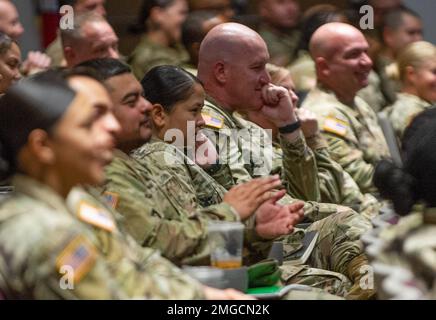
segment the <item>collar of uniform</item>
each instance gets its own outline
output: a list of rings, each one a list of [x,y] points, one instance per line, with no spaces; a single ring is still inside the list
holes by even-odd
[[[424,210],[423,219],[425,224],[436,224],[436,208],[427,208]]]
[[[184,154],[185,147],[181,149],[175,145],[171,143],[168,143],[155,136],[151,136],[153,137],[145,144],[141,147],[145,152],[146,150],[145,154],[148,154],[152,152],[156,152],[167,151],[170,153],[176,152],[174,153],[178,154],[176,153]]]
[[[206,98],[205,100],[210,103],[210,104],[216,108],[217,108],[228,116],[231,117],[232,117],[231,113],[224,108],[219,102],[208,94],[206,94]]]
[[[171,46],[164,46],[160,44],[154,42],[149,39],[147,34],[144,34],[140,40],[140,46],[142,47],[146,47],[154,49],[156,49],[162,52],[162,51],[174,56],[182,60],[182,64],[188,60],[188,55],[182,44],[178,42]]]
[[[114,158],[119,158],[123,160],[130,160],[131,158],[130,156],[121,150],[119,149],[115,149],[114,152]]]
[[[15,188],[15,192],[22,193],[32,198],[43,201],[54,209],[58,211],[68,211],[68,210],[65,204],[65,200],[52,189],[48,186],[36,180],[25,175],[20,174],[16,174],[12,179],[12,183]]]
[[[422,106],[423,108],[427,108],[432,107],[432,105],[426,101],[417,96],[412,94],[406,93],[400,92],[402,93],[398,93],[398,99],[402,98],[403,99],[407,99],[411,103]]]
[[[209,95],[207,94],[205,99],[208,103],[208,106],[213,109],[220,113],[220,114],[224,116],[224,118],[232,124],[237,127],[238,125],[239,124],[235,122],[232,113],[227,110],[219,103],[213,98]]]
[[[317,89],[323,93],[335,99],[336,105],[339,109],[341,109],[347,113],[352,115],[357,118],[359,115],[359,114],[356,109],[355,111],[355,106],[350,106],[346,105],[339,101],[339,100],[336,95],[333,91],[329,89],[324,87],[322,84],[318,83],[317,85]]]

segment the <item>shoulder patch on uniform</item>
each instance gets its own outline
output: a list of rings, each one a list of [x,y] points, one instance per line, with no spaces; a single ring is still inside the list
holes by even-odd
[[[84,236],[78,236],[70,242],[56,259],[56,267],[59,273],[65,274],[66,270],[65,267],[69,267],[74,271],[73,278],[75,283],[77,283],[90,271],[94,264],[96,260],[97,253],[94,247]]]
[[[202,112],[202,116],[205,122],[205,124],[206,126],[214,128],[219,129],[223,128],[224,124],[224,118],[221,116],[217,115],[213,115],[213,116],[207,112]]]
[[[323,126],[323,130],[329,132],[336,134],[340,136],[345,136],[347,132],[349,127],[347,123],[334,117],[327,117],[324,122]]]
[[[119,195],[116,193],[106,191],[106,192],[103,193],[103,197],[106,202],[112,209],[116,209],[118,205],[119,199]]]
[[[97,207],[85,201],[82,201],[79,206],[77,216],[83,221],[87,223],[95,226],[110,232],[113,232],[116,228],[114,220]]]

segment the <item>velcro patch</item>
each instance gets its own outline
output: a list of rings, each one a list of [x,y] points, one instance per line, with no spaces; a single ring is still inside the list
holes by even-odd
[[[329,132],[336,134],[340,136],[345,136],[347,132],[348,128],[348,124],[345,122],[332,117],[329,117],[325,119],[323,127],[323,130]]]
[[[80,219],[85,222],[110,232],[113,232],[116,228],[114,220],[103,211],[96,207],[84,201],[82,201],[79,206],[78,212],[77,214]]]
[[[103,193],[103,197],[108,205],[113,209],[116,209],[119,201],[119,195],[115,193],[106,191],[106,192]]]
[[[224,123],[224,118],[220,116],[213,116],[208,113],[203,112],[202,115],[203,118],[205,122],[205,125],[212,128],[220,129],[223,127]]]
[[[94,264],[96,260],[97,253],[94,247],[84,236],[78,236],[70,242],[56,259],[56,267],[58,271],[62,274],[64,274],[65,269],[63,268],[67,267],[71,268],[74,273],[73,276],[75,283],[77,283],[90,271]]]

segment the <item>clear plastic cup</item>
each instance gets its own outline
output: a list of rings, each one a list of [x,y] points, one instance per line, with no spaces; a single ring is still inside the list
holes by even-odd
[[[222,269],[231,269],[240,268],[242,264],[243,239],[244,225],[238,222],[233,222],[213,221],[208,223],[208,233],[211,256],[211,266]]]

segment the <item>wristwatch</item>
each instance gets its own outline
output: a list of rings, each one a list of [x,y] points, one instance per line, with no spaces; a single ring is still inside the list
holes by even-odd
[[[297,121],[289,125],[287,125],[283,127],[279,127],[278,129],[281,134],[289,134],[294,132],[300,128],[301,127],[301,123],[298,119]]]

